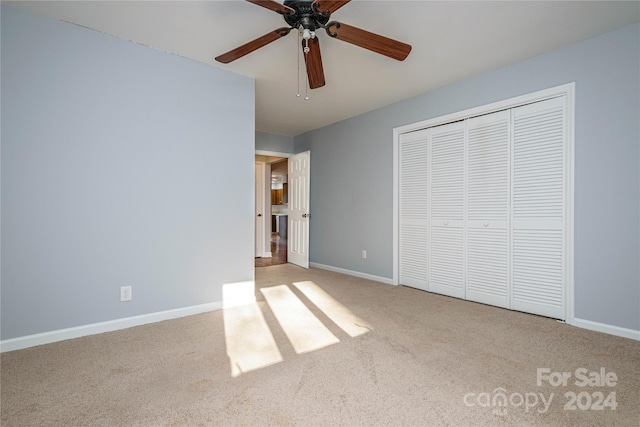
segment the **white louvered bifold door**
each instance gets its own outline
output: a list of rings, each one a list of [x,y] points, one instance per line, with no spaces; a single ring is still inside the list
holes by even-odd
[[[564,95],[557,97],[400,135],[399,140],[399,283],[441,294],[564,320],[567,316],[567,292],[571,290],[571,234],[572,144],[570,138],[571,123],[567,111],[570,99]]]
[[[509,216],[509,181],[510,111],[503,111],[470,119],[467,122],[467,265],[466,299],[507,308],[509,307],[509,288],[508,284],[509,234],[508,222]]]
[[[512,264],[513,274],[512,309],[561,319],[565,319],[564,304],[564,240],[565,160],[565,98],[555,98],[513,109],[513,225],[513,253]]]
[[[400,284],[427,290],[427,258],[428,236],[428,157],[427,130],[409,133],[400,135],[399,152],[399,182],[400,186],[399,195],[399,276]]]
[[[430,128],[430,206],[429,290],[430,291],[460,298],[465,298],[464,249],[464,197],[465,155],[465,138],[464,121],[441,126]]]

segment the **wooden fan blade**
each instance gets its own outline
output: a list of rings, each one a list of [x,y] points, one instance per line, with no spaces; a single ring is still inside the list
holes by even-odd
[[[410,45],[370,32],[345,24],[333,21],[327,24],[326,31],[328,35],[338,39],[372,51],[397,60],[402,61],[408,56],[412,48]]]
[[[317,37],[314,38],[309,40],[308,41],[309,52],[303,54],[304,55],[308,79],[310,89],[315,89],[325,85],[325,80],[321,55],[319,41]],[[304,52],[305,42],[303,39],[302,44],[303,52]]]
[[[330,13],[334,12],[351,1],[352,0],[316,0],[314,3],[317,11],[323,14]]]
[[[295,13],[294,9],[284,5],[274,0],[245,0],[251,3],[261,6],[281,14],[288,14]]]
[[[275,30],[260,37],[241,46],[223,54],[215,58],[216,61],[227,64],[248,54],[280,38],[286,35],[290,32],[290,28],[283,27]]]

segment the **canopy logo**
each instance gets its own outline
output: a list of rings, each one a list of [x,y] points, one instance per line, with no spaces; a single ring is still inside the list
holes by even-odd
[[[536,409],[538,413],[546,413],[549,409],[554,397],[554,393],[550,393],[547,399],[544,393],[529,392],[525,393],[516,393],[507,394],[506,389],[501,387],[494,389],[492,393],[468,393],[462,398],[465,405],[471,407],[476,406],[493,408],[493,413],[497,415],[505,415],[509,407],[515,408],[520,407],[524,407],[525,412]]]
[[[549,368],[538,368],[536,374],[536,386],[541,387],[563,388],[574,387],[582,388],[578,392],[570,390],[563,393],[564,401],[564,410],[593,410],[597,411],[610,410],[617,410],[616,392],[609,389],[617,386],[618,378],[615,372],[607,370],[603,367],[594,371],[582,367],[571,371],[553,371]],[[535,411],[541,414],[548,412],[555,397],[555,393],[529,392],[522,393],[516,392],[509,394],[505,388],[499,387],[490,392],[474,393],[468,393],[463,396],[463,403],[469,407],[479,407],[492,408],[492,412],[497,415],[505,415],[509,408],[524,408],[525,412]],[[562,401],[562,397],[556,400]]]

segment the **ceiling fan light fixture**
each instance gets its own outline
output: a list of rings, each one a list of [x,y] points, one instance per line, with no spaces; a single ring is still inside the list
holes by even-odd
[[[225,64],[240,58],[286,35],[292,30],[297,29],[302,42],[302,49],[298,48],[298,54],[301,49],[304,53],[308,87],[312,90],[326,85],[322,62],[319,39],[315,32],[320,28],[324,29],[331,38],[343,41],[397,60],[402,61],[406,58],[411,50],[410,45],[355,27],[335,21],[329,22],[331,14],[352,0],[286,0],[282,3],[275,0],[245,0],[281,14],[289,27],[280,28],[215,58],[216,60]]]
[[[302,30],[302,38],[306,40],[307,40],[311,39],[315,37],[315,32],[306,28]]]

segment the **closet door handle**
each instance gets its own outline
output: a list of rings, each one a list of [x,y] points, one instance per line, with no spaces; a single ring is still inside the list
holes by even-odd
[[[484,225],[484,227],[488,227],[489,226],[489,222],[485,222]]]
[[[444,224],[445,226],[449,224],[449,222],[448,221],[444,221]]]

